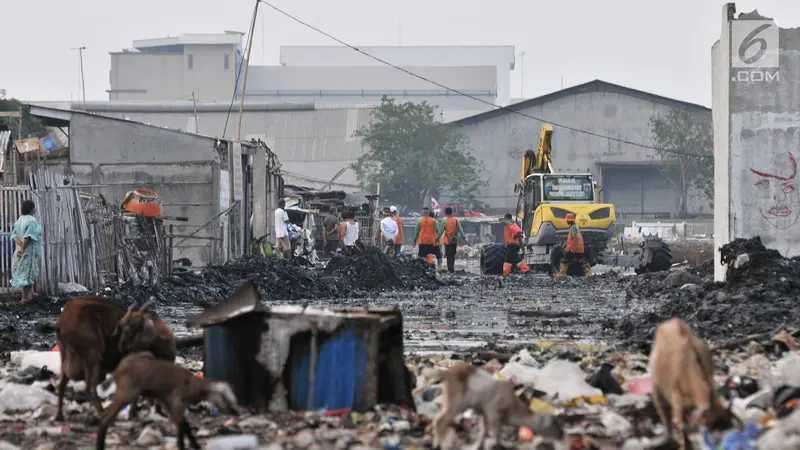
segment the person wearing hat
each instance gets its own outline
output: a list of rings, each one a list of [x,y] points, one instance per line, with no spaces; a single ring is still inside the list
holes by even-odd
[[[523,273],[528,273],[529,267],[525,261],[520,256],[520,251],[522,247],[522,239],[523,233],[517,224],[512,221],[512,215],[508,212],[500,221],[504,226],[504,240],[507,246],[506,258],[503,267],[503,276],[506,277],[511,273],[515,266]]]
[[[567,243],[565,249],[564,255],[560,264],[559,271],[555,276],[559,278],[565,277],[569,264],[575,261],[580,261],[582,266],[583,270],[585,276],[592,276],[591,266],[586,262],[584,252],[584,243],[581,231],[575,221],[575,215],[569,212],[566,216],[566,221],[570,226],[567,237]]]
[[[402,218],[399,215],[395,206],[390,207],[391,218],[396,222],[398,229],[394,250],[396,255],[400,254],[404,239],[403,227],[404,225]]]

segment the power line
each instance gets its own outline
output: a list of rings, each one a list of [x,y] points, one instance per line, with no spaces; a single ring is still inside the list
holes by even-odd
[[[414,77],[432,84],[446,90],[454,93],[502,110],[535,120],[541,123],[548,123],[556,127],[612,141],[635,146],[660,152],[669,153],[700,158],[705,159],[710,158],[709,156],[664,149],[602,134],[557,123],[533,116],[508,107],[498,105],[480,98],[458,90],[432,80],[391,63],[351,45],[336,37],[310,24],[275,6],[264,0],[259,1],[277,12],[294,21],[323,35],[338,43],[381,63]]]
[[[242,73],[242,69],[245,58],[244,52],[242,52],[241,58],[238,66],[235,83],[231,100],[225,123],[221,137],[224,137],[227,130],[227,128],[234,104],[239,84],[239,80]],[[250,35],[253,34],[255,25],[257,18],[258,4],[260,0],[257,0],[255,4],[250,26]],[[252,43],[252,39],[249,39],[248,50]],[[244,91],[240,94],[244,97],[245,93]]]

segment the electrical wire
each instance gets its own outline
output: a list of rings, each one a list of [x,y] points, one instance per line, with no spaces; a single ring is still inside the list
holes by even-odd
[[[710,156],[664,149],[602,134],[557,123],[550,121],[521,112],[515,109],[494,104],[494,103],[455,89],[393,64],[347,43],[340,39],[302,20],[264,0],[259,1],[277,12],[294,21],[325,36],[334,41],[376,61],[453,93],[460,95],[493,107],[494,108],[517,114],[524,117],[543,123],[547,123],[556,127],[612,141],[635,146],[659,152],[675,154],[705,159],[712,158]]]
[[[230,104],[222,134],[219,136],[224,137],[226,132],[229,121],[234,105],[239,84],[240,77],[243,71],[242,70],[245,59],[245,52],[248,48],[244,48],[239,63],[237,71],[235,83]],[[258,4],[260,0],[256,0],[251,21],[248,37],[254,33],[255,24],[257,19]],[[252,40],[249,40],[250,43],[248,47],[252,45]],[[244,97],[244,92],[241,93]]]

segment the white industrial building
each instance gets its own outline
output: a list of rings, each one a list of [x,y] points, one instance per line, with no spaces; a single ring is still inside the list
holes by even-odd
[[[344,107],[378,105],[383,96],[393,97],[399,101],[426,102],[438,106],[443,121],[455,120],[489,110],[492,104],[507,106],[510,100],[510,73],[515,63],[514,46],[489,46],[359,47],[362,51],[406,70],[398,70],[347,47],[339,46],[317,47],[287,46],[280,49],[280,66],[249,66],[245,100],[273,103],[313,103],[320,105]],[[242,65],[242,33],[228,31],[224,34],[190,34],[172,37],[134,41],[132,49],[111,53],[109,101],[173,101],[194,99],[201,101],[229,101],[236,86],[236,97],[242,94],[242,76],[238,73]],[[476,100],[456,93],[443,86],[480,99]]]

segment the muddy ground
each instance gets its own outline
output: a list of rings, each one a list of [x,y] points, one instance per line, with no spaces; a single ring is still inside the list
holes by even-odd
[[[127,305],[153,300],[157,311],[179,335],[196,332],[185,328],[184,321],[207,305],[221,301],[246,279],[255,281],[265,304],[310,304],[320,306],[399,306],[404,314],[406,352],[424,354],[478,351],[553,341],[569,344],[586,343],[636,352],[648,352],[655,325],[673,316],[682,317],[702,338],[717,343],[754,333],[768,333],[780,325],[795,329],[800,323],[800,262],[764,248],[759,239],[735,241],[723,251],[729,261],[739,261],[725,284],[713,282],[712,266],[708,263],[664,273],[631,276],[599,268],[602,273],[589,278],[553,279],[544,274],[515,274],[505,280],[477,275],[473,262],[461,263],[456,274],[439,274],[419,260],[408,257],[390,260],[374,251],[352,260],[335,260],[326,271],[278,261],[251,258],[196,273],[184,273],[156,286],[113,286],[102,292]],[[370,443],[368,447],[396,448],[394,427],[399,427],[403,445],[420,446],[425,442],[425,421],[392,408],[375,414],[340,417],[282,415],[254,418],[244,425],[198,411],[193,421],[206,435],[235,434],[257,427],[264,443],[282,435],[313,442],[317,433],[328,433],[333,441]],[[42,324],[55,320],[66,298],[42,298],[23,306],[11,297],[0,304],[0,362],[7,360],[10,351],[25,349],[49,350],[56,344],[54,335],[39,331]],[[36,419],[27,416],[24,423],[0,423],[0,437],[24,448],[34,448],[39,436],[72,447],[91,443],[94,427],[83,424],[92,415],[84,410],[67,424],[51,424],[40,410]],[[119,443],[141,438],[142,425],[124,421],[112,437]],[[159,422],[152,426],[157,434],[172,435],[168,425]],[[183,352],[186,361],[200,357],[199,350]]]

